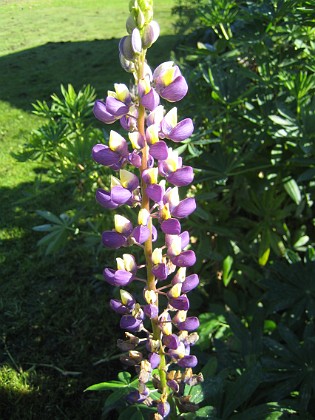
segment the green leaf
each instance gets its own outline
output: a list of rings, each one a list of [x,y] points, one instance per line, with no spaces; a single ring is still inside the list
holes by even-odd
[[[40,216],[51,222],[55,224],[63,224],[61,220],[55,215],[49,211],[45,211],[37,210],[36,213]]]
[[[132,406],[127,408],[122,412],[121,412],[118,418],[118,420],[144,420],[143,414],[141,412],[138,406]]]
[[[271,242],[269,229],[265,229],[262,233],[259,248],[258,255],[259,259],[258,261],[261,266],[265,266],[268,261],[270,253],[270,242]]]
[[[284,414],[293,414],[297,412],[289,408],[283,407],[276,402],[269,402],[271,403],[262,404],[248,409],[230,417],[230,420],[250,420],[257,419],[272,420],[282,419]]]
[[[207,221],[209,220],[209,213],[208,213],[200,207],[197,207],[196,212],[195,210],[195,215],[196,215],[201,219]]]
[[[298,185],[294,179],[292,178],[284,182],[284,186],[285,190],[291,198],[297,205],[300,204],[300,203],[302,199],[300,190]]]
[[[205,406],[196,411],[195,416],[196,414],[196,420],[201,419],[210,419],[214,420],[217,419],[216,413],[216,409],[214,407],[210,406]]]
[[[283,126],[291,126],[295,123],[287,119],[282,118],[276,115],[269,115],[269,117],[275,124]]]
[[[228,418],[232,414],[234,410],[241,406],[245,401],[247,401],[257,388],[261,382],[263,378],[262,371],[260,365],[256,364],[241,374],[237,380],[228,387],[226,397],[226,402],[224,408],[223,414],[222,418]]]
[[[119,381],[111,381],[107,382],[104,382],[92,385],[84,390],[87,391],[98,391],[111,390],[115,390],[119,388],[126,388],[127,386],[126,384]]]
[[[223,283],[226,287],[228,285],[232,278],[233,274],[232,265],[233,267],[233,257],[229,255],[224,259],[223,264]]]
[[[129,391],[125,388],[119,388],[108,396],[106,399],[102,413],[104,417],[107,413],[116,408],[121,408],[124,402],[125,397]]]
[[[40,232],[50,232],[54,230],[55,230],[56,226],[51,224],[43,224],[45,225],[40,225],[32,227],[32,230]]]
[[[210,419],[211,420],[219,420],[217,416],[216,415],[216,410],[214,407],[210,406],[206,406],[201,408],[194,413],[185,413],[180,415],[179,418],[184,418],[188,420]]]
[[[126,372],[119,372],[118,377],[118,379],[122,382],[126,384],[129,384],[130,382],[131,374],[129,372],[125,371]]]

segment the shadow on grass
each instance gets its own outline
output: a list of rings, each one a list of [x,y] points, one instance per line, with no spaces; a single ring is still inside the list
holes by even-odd
[[[14,390],[14,380],[5,383],[0,381],[0,419],[53,419],[62,418],[81,419],[100,418],[101,408],[104,401],[104,394],[84,393],[84,389],[89,385],[106,380],[116,378],[120,363],[116,359],[96,365],[102,359],[108,359],[117,352],[116,345],[116,338],[121,335],[118,325],[119,320],[109,309],[108,302],[111,289],[105,287],[99,287],[93,277],[93,271],[99,273],[101,269],[90,254],[77,243],[73,244],[57,257],[42,258],[37,252],[36,243],[40,235],[32,231],[31,227],[42,222],[34,212],[35,209],[50,208],[53,212],[63,211],[70,205],[76,203],[69,203],[70,192],[56,184],[42,184],[42,194],[32,196],[27,195],[33,192],[34,185],[26,183],[14,188],[0,188],[0,227],[4,232],[0,244],[1,266],[0,299],[0,366],[9,365],[17,371],[33,373],[27,379],[30,392]]]
[[[77,90],[84,85],[89,84],[96,88],[99,96],[103,97],[116,81],[127,83],[131,80],[130,75],[121,68],[118,56],[118,47],[119,39],[113,39],[107,40],[100,40],[80,42],[50,43],[34,48],[5,56],[0,57],[0,83],[1,87],[0,100],[8,102],[14,106],[26,110],[32,110],[31,104],[37,100],[49,100],[51,94],[60,91],[60,84],[66,85],[70,82]],[[170,51],[175,47],[178,37],[174,35],[168,35],[159,37],[159,43],[152,46],[148,52],[148,60],[150,65],[155,66],[164,61],[169,60]]]

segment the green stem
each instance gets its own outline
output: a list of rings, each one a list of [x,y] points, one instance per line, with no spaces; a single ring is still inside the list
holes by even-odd
[[[221,22],[219,25],[222,32],[226,40],[229,40],[229,36],[226,31],[224,26]]]
[[[149,198],[146,193],[146,186],[142,178],[143,171],[148,168],[147,167],[149,152],[149,148],[146,141],[145,134],[145,108],[141,105],[139,105],[138,124],[138,130],[144,139],[144,146],[142,150],[142,162],[140,170],[141,182],[141,195],[142,199],[141,208],[150,212],[150,205]],[[144,252],[147,270],[147,289],[156,293],[156,305],[158,308],[158,293],[156,289],[155,277],[152,271],[153,266],[152,261],[152,252],[153,248],[152,243],[152,217],[149,218],[148,226],[150,233],[148,240],[144,243]],[[161,340],[161,332],[158,325],[158,318],[153,318],[151,321],[153,336],[153,340],[160,340],[160,364],[158,369],[160,377],[161,391],[167,397],[168,391],[166,383],[166,364],[165,355],[163,351]],[[140,53],[137,63],[137,81],[141,80],[144,76],[143,73],[146,52],[145,49],[141,55]]]

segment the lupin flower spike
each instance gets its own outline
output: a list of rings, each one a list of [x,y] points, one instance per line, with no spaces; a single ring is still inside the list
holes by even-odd
[[[147,50],[159,37],[159,25],[153,19],[153,0],[131,0],[129,7],[130,14],[126,23],[127,35],[122,38],[119,44],[119,56],[123,69],[133,74],[135,87],[129,90],[125,84],[116,83],[105,100],[96,100],[94,107],[95,117],[105,124],[112,124],[118,120],[127,133],[124,137],[112,129],[108,144],[98,144],[93,147],[92,156],[95,161],[114,170],[117,174],[111,177],[111,184],[107,189],[97,189],[96,196],[98,203],[107,209],[114,210],[125,205],[132,207],[137,215],[131,221],[119,212],[114,215],[114,229],[103,232],[102,239],[104,247],[117,249],[140,245],[144,253],[144,262],[136,261],[133,255],[126,253],[116,259],[117,268],[106,267],[103,273],[105,281],[112,286],[120,288],[120,299],[110,299],[110,308],[121,316],[120,326],[125,332],[127,340],[118,340],[119,349],[128,352],[120,359],[129,366],[135,366],[138,374],[138,390],[130,393],[127,398],[128,404],[145,403],[156,407],[155,419],[163,419],[185,407],[184,384],[193,385],[203,380],[201,375],[193,375],[191,368],[197,366],[197,357],[190,354],[190,348],[199,338],[195,331],[199,325],[198,317],[188,316],[189,304],[188,294],[199,284],[198,275],[185,273],[195,264],[196,256],[190,245],[189,231],[182,231],[180,220],[189,216],[196,208],[195,198],[189,197],[180,199],[179,187],[190,185],[194,177],[193,168],[182,164],[182,159],[174,148],[174,143],[184,141],[192,134],[194,127],[190,117],[177,122],[177,108],[173,107],[167,112],[161,104],[161,99],[173,103],[182,99],[188,91],[188,86],[177,65],[170,61],[161,64],[152,72],[145,59]],[[130,289],[136,281],[145,282],[142,301],[137,302]],[[159,399],[153,400],[147,385],[150,380],[160,393]],[[159,301],[161,293],[167,297],[167,306],[162,308]],[[158,236],[164,238],[164,243],[161,247],[153,245]],[[140,342],[146,351],[136,351]],[[147,272],[141,276],[137,273],[145,267]],[[157,368],[158,374],[151,374]],[[173,365],[176,370],[169,370]]]

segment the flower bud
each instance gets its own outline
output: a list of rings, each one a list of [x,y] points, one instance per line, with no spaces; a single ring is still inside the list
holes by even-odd
[[[167,310],[164,310],[162,314],[159,317],[159,327],[164,335],[168,335],[172,334],[172,327],[171,318]]]
[[[152,369],[156,369],[159,366],[160,362],[160,357],[157,353],[153,352],[155,353],[150,353],[148,359],[151,365]]]
[[[159,36],[160,32],[160,28],[157,22],[152,20],[149,24],[144,27],[143,32],[142,38],[143,48],[147,49],[148,48],[156,41]]]
[[[147,184],[157,184],[158,180],[158,168],[154,168],[145,169],[143,172],[142,177],[143,181]]]
[[[118,133],[113,130],[111,130],[110,133],[109,142],[109,146],[111,150],[119,153],[120,154],[126,154],[128,147],[126,140]]]
[[[139,54],[141,53],[142,49],[142,42],[140,32],[138,28],[134,28],[131,35],[131,43],[134,53]]]
[[[148,210],[144,208],[140,209],[140,210],[138,214],[138,224],[141,225],[146,226],[148,223],[150,218],[150,214]]]
[[[128,235],[132,230],[132,224],[128,219],[123,216],[119,215],[116,214],[114,217],[114,223],[116,232]]]

